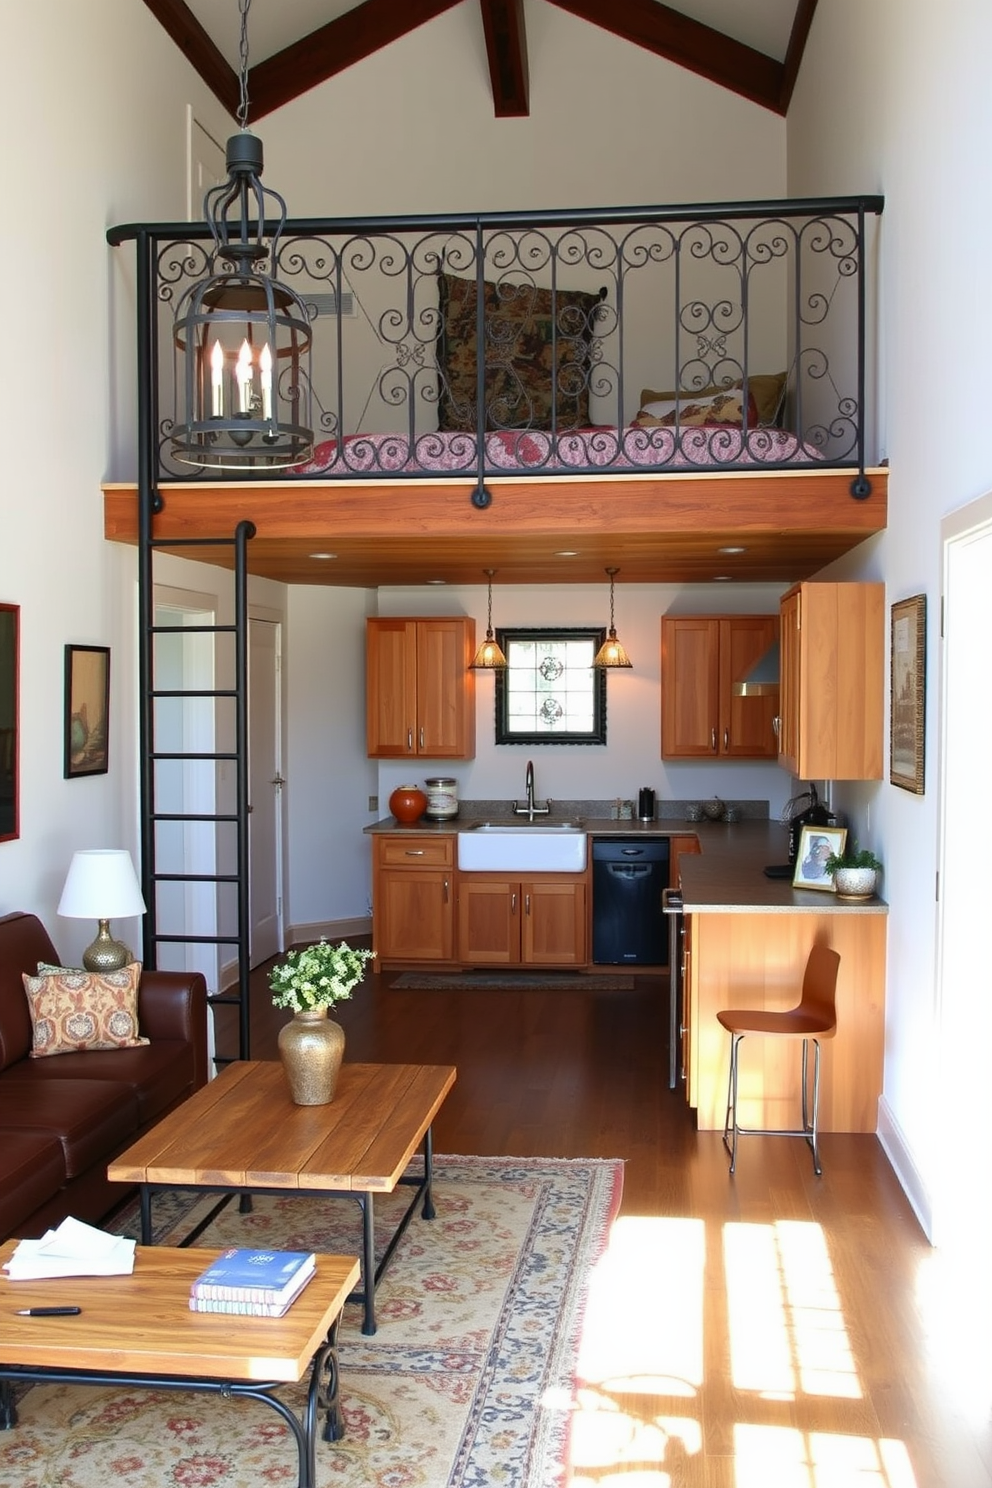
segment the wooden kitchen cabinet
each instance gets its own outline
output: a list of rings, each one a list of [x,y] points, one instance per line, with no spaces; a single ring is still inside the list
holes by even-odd
[[[664,617],[661,623],[661,706],[662,758],[776,758],[778,748],[773,721],[779,712],[778,690],[758,695],[738,696],[733,685],[744,680],[755,664],[766,655],[778,639],[779,617],[772,615]]]
[[[452,962],[454,948],[455,906],[454,837],[390,834],[375,839],[373,886],[373,947],[379,962]]]
[[[467,965],[524,965],[554,967],[582,966],[588,963],[587,938],[588,877],[543,875],[530,880],[489,874],[469,873],[460,875],[458,901],[458,961]]]
[[[475,674],[469,668],[475,652],[475,622],[471,616],[435,618],[372,617],[367,620],[367,755],[376,758],[401,758],[468,759],[475,755]]]
[[[803,582],[786,593],[781,600],[781,712],[779,760],[795,776],[808,780],[881,779],[883,774],[884,636],[884,585],[880,583],[833,583]]]

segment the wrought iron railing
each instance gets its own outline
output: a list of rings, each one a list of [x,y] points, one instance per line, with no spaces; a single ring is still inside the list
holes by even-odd
[[[866,495],[865,465],[872,462],[874,432],[866,402],[871,232],[883,198],[867,196],[827,200],[563,212],[294,221],[285,230],[272,271],[302,295],[312,317],[315,455],[306,465],[277,473],[279,479],[471,478],[477,505],[487,505],[486,478],[496,475],[598,474],[705,469],[787,468],[812,462],[859,471],[852,494]],[[183,292],[205,271],[211,243],[204,225],[167,224],[113,229],[111,243],[138,238],[149,304],[139,307],[139,393],[154,432],[155,483],[197,477],[170,454],[176,391],[172,321]]]

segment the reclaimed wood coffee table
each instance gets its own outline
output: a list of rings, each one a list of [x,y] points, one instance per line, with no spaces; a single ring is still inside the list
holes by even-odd
[[[315,1453],[318,1416],[325,1415],[323,1439],[334,1441],[344,1435],[339,1411],[336,1336],[340,1312],[360,1273],[356,1257],[317,1254],[315,1274],[281,1319],[196,1313],[189,1309],[190,1286],[221,1250],[138,1246],[132,1275],[12,1282],[0,1273],[0,1430],[17,1425],[12,1383],[79,1383],[163,1390],[191,1390],[259,1400],[275,1409],[290,1427],[298,1448],[300,1488],[316,1488]],[[310,1386],[302,1423],[288,1405],[272,1393],[282,1382],[299,1382],[310,1368]],[[77,1316],[19,1316],[16,1309],[72,1305],[81,1309]],[[9,1240],[0,1247],[0,1265],[10,1257],[18,1241]]]
[[[361,1290],[351,1298],[364,1304],[363,1334],[375,1334],[375,1291],[421,1198],[423,1218],[434,1218],[432,1123],[457,1075],[453,1066],[343,1064],[333,1102],[320,1106],[294,1105],[279,1062],[233,1062],[108,1166],[109,1179],[141,1187],[141,1242],[152,1243],[151,1201],[154,1191],[173,1188],[199,1188],[224,1193],[224,1204],[235,1194],[270,1193],[351,1197],[359,1203],[363,1217]],[[377,1266],[375,1260],[375,1193],[391,1193],[400,1183],[416,1189]],[[404,1172],[423,1143],[423,1174]],[[215,1208],[182,1243],[192,1244],[217,1212]]]

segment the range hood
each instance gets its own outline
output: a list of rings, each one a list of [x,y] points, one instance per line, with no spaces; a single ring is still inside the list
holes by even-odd
[[[743,680],[733,683],[732,691],[735,696],[765,696],[778,693],[780,682],[780,649],[777,641],[754,665]]]

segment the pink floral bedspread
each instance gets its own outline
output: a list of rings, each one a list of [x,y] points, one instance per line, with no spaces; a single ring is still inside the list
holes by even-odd
[[[532,470],[565,471],[593,467],[606,470],[719,468],[723,466],[803,465],[823,459],[819,452],[793,435],[777,429],[749,430],[746,435],[740,428],[722,426],[629,428],[593,427],[553,436],[543,431],[505,431],[486,434],[486,467],[511,473]],[[432,432],[410,438],[407,434],[347,435],[342,445],[334,439],[318,444],[310,461],[292,468],[292,474],[304,476],[393,473],[472,475],[477,470],[476,435],[462,432]]]

